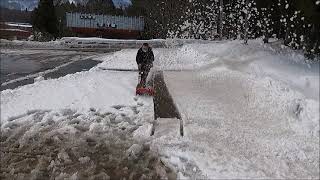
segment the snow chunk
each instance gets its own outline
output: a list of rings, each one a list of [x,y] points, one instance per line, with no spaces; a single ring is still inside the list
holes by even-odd
[[[145,140],[149,138],[151,134],[152,128],[152,124],[148,123],[145,124],[141,126],[135,131],[134,130],[133,137],[137,140]]]
[[[127,151],[127,155],[129,159],[137,159],[141,154],[143,150],[143,146],[138,144],[133,144]]]
[[[63,149],[58,153],[58,157],[61,161],[62,160],[67,163],[68,163],[72,162],[67,152]]]
[[[85,164],[89,162],[90,161],[90,157],[86,156],[87,157],[81,157],[78,159],[81,164]]]
[[[34,82],[39,82],[44,80],[46,79],[42,76],[37,76],[39,77],[34,78]]]
[[[288,9],[289,8],[289,4],[286,4],[285,7],[285,9]]]

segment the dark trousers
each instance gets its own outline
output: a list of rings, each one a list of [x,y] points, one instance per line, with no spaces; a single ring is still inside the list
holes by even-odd
[[[141,79],[139,85],[140,83],[140,86],[146,87],[146,81],[149,73],[152,66],[151,64],[142,64],[140,69],[139,70],[139,74],[141,75]]]

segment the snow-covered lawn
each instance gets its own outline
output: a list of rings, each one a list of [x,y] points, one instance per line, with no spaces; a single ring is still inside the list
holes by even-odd
[[[310,178],[319,178],[319,64],[308,65],[304,63],[304,57],[296,53],[285,49],[281,50],[271,46],[265,47],[255,40],[249,46],[245,46],[236,41],[218,44],[202,45],[188,45],[169,53],[159,53],[158,59],[177,60],[171,63],[175,65],[174,69],[190,69],[191,64],[196,66],[192,71],[170,72],[165,72],[165,80],[172,96],[183,118],[184,128],[184,138],[176,137],[176,132],[154,139],[153,145],[185,176],[203,178],[295,178],[301,179]],[[159,61],[161,69],[167,69],[166,65]],[[190,63],[190,59],[194,59],[195,64]],[[176,61],[180,66],[176,66]]]
[[[89,71],[73,74],[57,79],[41,81],[12,90],[1,91],[1,157],[1,164],[8,164],[1,169],[1,176],[10,178],[19,176],[23,178],[34,177],[42,178],[50,175],[58,178],[71,177],[75,178],[102,177],[118,177],[123,176],[137,178],[143,175],[150,178],[168,175],[169,170],[165,166],[173,169],[180,179],[189,178],[319,178],[319,64],[306,64],[302,55],[274,44],[265,46],[256,41],[250,41],[247,47],[237,40],[228,42],[193,43],[173,48],[154,49],[156,59],[154,70],[164,70],[164,77],[169,90],[182,116],[184,136],[179,135],[179,119],[159,119],[154,136],[150,136],[154,116],[152,98],[135,97],[134,91],[137,81],[137,73],[109,71],[105,69],[136,69],[135,58],[137,49],[126,49],[98,58],[104,62]],[[160,154],[161,164],[158,158]]]

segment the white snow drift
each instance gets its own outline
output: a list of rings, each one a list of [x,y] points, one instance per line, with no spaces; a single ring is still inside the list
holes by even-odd
[[[189,69],[193,58],[197,57],[194,61],[195,68],[191,71],[177,71],[165,72],[165,80],[172,96],[183,118],[185,137],[176,137],[176,131],[169,134],[164,134],[153,141],[154,148],[159,150],[166,159],[170,162],[185,176],[196,178],[299,178],[319,178],[319,63],[307,64],[299,53],[277,47],[265,46],[256,41],[252,42],[248,47],[237,41],[218,44],[202,45],[188,45],[183,48],[179,48],[175,52],[159,54],[160,58],[175,60],[182,63],[171,62],[175,67],[179,63],[181,69]],[[193,49],[182,54],[178,54],[185,49]],[[165,65],[160,62],[161,68],[165,70]]]

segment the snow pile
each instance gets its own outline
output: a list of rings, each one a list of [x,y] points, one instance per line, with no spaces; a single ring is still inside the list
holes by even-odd
[[[99,58],[95,58],[95,60],[97,60],[104,61],[98,65],[97,68],[100,69],[120,69],[137,70],[136,57],[136,56],[138,49],[123,49],[125,50],[118,51],[112,54],[113,55],[100,56]]]
[[[132,111],[134,113],[130,107],[124,107],[117,110],[113,113],[104,113],[96,111],[89,111],[81,113],[69,109],[54,111],[35,111],[23,117],[12,120],[2,128],[1,141],[1,177],[8,179],[74,179],[119,179],[123,178],[132,179],[156,179],[167,176],[168,169],[162,164],[156,153],[152,152],[147,144],[137,142],[132,138],[131,133],[137,128],[139,123],[138,118],[131,119],[123,115],[122,110]]]
[[[27,32],[28,34],[29,31],[18,29],[0,29],[0,30],[4,31],[8,31],[21,32]]]
[[[311,99],[307,97],[302,93],[296,90],[295,91],[295,87],[291,87],[287,84],[280,81],[276,81],[269,77],[265,77],[257,82],[253,83],[251,89],[254,90],[256,101],[254,104],[254,107],[261,106],[265,109],[272,109],[270,113],[274,113],[281,114],[278,118],[282,117],[287,126],[289,125],[290,129],[303,136],[307,136],[309,138],[319,139],[319,99]],[[271,104],[272,108],[269,107]]]
[[[241,73],[222,68],[217,68],[215,74],[211,71],[210,76],[195,72],[181,73],[174,72],[166,73],[165,79],[184,121],[184,140],[168,135],[154,140],[153,147],[159,150],[164,157],[169,157],[168,160],[181,172],[186,176],[201,178],[268,178],[317,178],[319,174],[319,165],[317,159],[319,159],[319,138],[318,134],[319,128],[318,121],[313,121],[320,116],[307,111],[312,118],[301,117],[303,110],[300,114],[292,108],[292,100],[297,97],[303,97],[300,93],[284,90],[281,85],[273,81],[270,87],[263,83],[268,81],[260,82]],[[316,110],[318,105],[308,107]],[[301,127],[298,123],[306,125]]]
[[[198,68],[209,63],[213,63],[215,59],[210,59],[210,57],[200,49],[202,48],[196,49],[194,47],[194,45],[184,45],[186,46],[175,48],[154,48],[153,50],[155,58],[154,65],[156,70],[189,70],[193,69]],[[138,49],[126,49],[116,52],[112,56],[106,55],[108,56],[102,56],[95,59],[103,61],[103,63],[99,64],[98,67],[104,69],[122,69],[137,70],[136,56]],[[208,47],[208,45],[200,44],[198,45]]]
[[[4,23],[9,26],[16,27],[21,27],[32,28],[32,25],[28,23],[23,23],[9,22]]]
[[[198,50],[193,48],[193,45],[185,45],[185,46],[178,48],[173,48],[169,49],[161,50],[157,53],[155,65],[159,70],[179,70],[194,69],[202,66],[207,62],[213,63],[212,62],[207,55]]]

